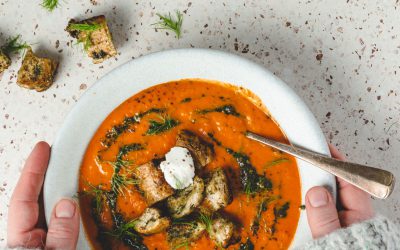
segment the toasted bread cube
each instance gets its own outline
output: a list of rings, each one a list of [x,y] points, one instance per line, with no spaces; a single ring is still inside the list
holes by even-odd
[[[107,22],[104,15],[101,15],[80,21],[76,21],[73,19],[70,20],[66,29],[66,30],[70,35],[78,40],[78,42],[82,42],[87,53],[92,59],[94,64],[100,63],[109,58],[116,55],[117,52],[112,41],[112,37],[108,27]],[[90,26],[85,28],[74,27],[74,24],[86,24]]]
[[[11,61],[9,57],[0,50],[0,75],[3,72],[11,65]]]
[[[42,58],[37,56],[33,53],[31,48],[29,47],[23,60],[21,67],[18,72],[17,83],[19,86],[30,89],[34,89],[39,92],[46,90],[52,85],[55,73],[58,66],[58,62],[48,58]]]

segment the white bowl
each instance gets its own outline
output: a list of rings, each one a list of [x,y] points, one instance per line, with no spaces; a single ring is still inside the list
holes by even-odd
[[[179,49],[154,53],[131,61],[117,68],[103,77],[83,95],[67,117],[56,138],[51,150],[51,156],[44,186],[45,213],[48,221],[52,210],[57,201],[64,197],[71,197],[77,193],[79,169],[86,149],[94,133],[106,117],[121,103],[136,93],[157,84],[185,78],[197,78],[215,80],[245,87],[257,95],[263,102],[292,144],[299,145],[317,152],[328,155],[329,151],[323,134],[314,117],[302,100],[283,82],[263,67],[253,62],[238,56],[224,52],[206,49]],[[297,160],[301,179],[303,204],[306,191],[313,186],[322,185],[335,191],[335,180],[333,176],[301,160]],[[312,239],[306,216],[306,212],[302,211],[300,217],[296,233],[291,247],[299,246],[305,242]],[[82,224],[77,249],[90,249]]]

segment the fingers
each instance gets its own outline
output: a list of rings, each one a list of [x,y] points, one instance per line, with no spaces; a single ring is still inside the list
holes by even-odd
[[[343,180],[344,179],[337,178],[338,188],[338,200],[344,210],[339,213],[342,225],[347,226],[360,221],[372,218],[374,214],[370,196],[369,194]],[[330,143],[329,148],[333,157],[341,160],[345,160],[344,156],[332,145]]]
[[[338,215],[333,199],[331,195],[325,188],[321,187],[313,187],[307,192],[306,197],[306,207],[308,222],[312,232],[313,238],[318,238],[328,234],[340,228],[341,226],[339,220]]]
[[[15,188],[12,196],[10,202],[8,218],[8,246],[21,246],[38,247],[43,245],[42,243],[45,238],[45,232],[42,230],[36,230],[32,231],[38,221],[39,211],[38,199],[43,183],[44,177],[47,167],[50,154],[50,146],[45,142],[39,142],[34,148],[26,161],[24,169],[23,169],[19,180]]]
[[[344,210],[339,213],[341,220],[343,226],[348,226],[355,223],[372,218],[374,216],[374,212],[370,196],[369,194],[339,178],[337,178],[338,184],[338,200]]]
[[[336,147],[331,144],[327,145],[329,146],[329,149],[333,158],[334,158],[344,161],[345,159],[344,155],[341,154]]]
[[[53,211],[48,228],[46,243],[46,249],[52,249],[71,250],[76,248],[79,232],[79,211],[77,205],[73,200],[63,199],[57,203]]]

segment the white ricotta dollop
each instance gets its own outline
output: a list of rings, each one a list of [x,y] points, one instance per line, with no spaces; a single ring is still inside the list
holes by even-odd
[[[181,147],[173,147],[165,156],[166,160],[160,163],[160,167],[164,175],[165,179],[170,186],[175,189],[183,189],[187,187],[193,183],[193,179],[195,175],[194,161],[188,149]]]

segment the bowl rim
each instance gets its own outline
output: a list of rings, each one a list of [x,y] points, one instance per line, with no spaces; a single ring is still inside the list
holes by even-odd
[[[207,49],[188,48],[168,50],[154,53],[127,62],[111,71],[101,78],[83,94],[67,116],[58,133],[51,148],[51,155],[43,189],[45,214],[48,224],[52,209],[58,200],[65,197],[71,197],[77,192],[79,171],[82,158],[93,135],[105,118],[118,106],[127,99],[142,90],[161,83],[177,80],[191,78],[203,79],[223,82],[244,87],[248,89],[260,98],[291,143],[326,155],[330,155],[325,138],[315,118],[304,102],[290,87],[261,65],[237,55],[217,50]],[[297,160],[300,175],[302,203],[303,204],[306,191],[313,186],[327,186],[335,197],[336,184],[334,176],[303,161]],[[305,212],[301,210],[296,232],[291,244],[291,248],[299,246],[312,239]],[[77,249],[90,249],[83,226],[81,221]]]

